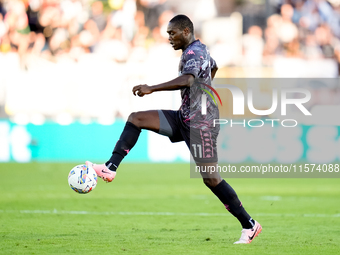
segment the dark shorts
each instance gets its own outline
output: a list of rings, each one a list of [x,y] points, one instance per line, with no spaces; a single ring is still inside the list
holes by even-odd
[[[159,117],[160,121],[160,127],[159,134],[163,135],[168,136],[172,143],[176,142],[185,141],[195,162],[202,163],[214,163],[218,161],[216,143],[217,138],[218,134],[218,130],[211,129],[207,131],[202,131],[204,130],[194,128],[190,128],[183,123],[180,117],[179,111],[165,110],[158,110]]]

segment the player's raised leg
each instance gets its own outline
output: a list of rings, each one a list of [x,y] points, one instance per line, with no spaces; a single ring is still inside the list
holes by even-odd
[[[234,189],[222,178],[217,170],[217,163],[196,163],[197,167],[198,165],[202,171],[200,172],[203,179],[204,183],[220,200],[228,211],[239,220],[243,228],[241,238],[234,244],[241,243],[249,243],[261,232],[262,228],[260,224],[256,221],[251,218],[242,205]]]
[[[98,176],[107,182],[111,182],[115,178],[116,170],[121,162],[124,158],[134,146],[138,139],[142,129],[150,130],[158,133],[160,124],[158,112],[157,110],[152,110],[150,111],[144,111],[131,113],[128,119],[119,139],[116,144],[111,157],[105,164],[94,164],[88,161],[85,163],[92,165]]]

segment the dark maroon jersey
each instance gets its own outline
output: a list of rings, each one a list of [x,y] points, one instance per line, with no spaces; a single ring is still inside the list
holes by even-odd
[[[212,97],[203,90],[209,91],[213,96],[213,92],[205,85],[211,85],[211,69],[216,68],[216,62],[211,58],[207,47],[198,40],[196,40],[185,49],[182,54],[179,65],[179,75],[192,74],[195,78],[194,82],[190,88],[181,89],[182,105],[181,103],[180,112],[181,118],[185,125],[191,128],[198,128],[204,130],[209,129],[213,127],[213,120],[219,118],[219,110]],[[202,115],[202,93],[206,94],[206,114]]]

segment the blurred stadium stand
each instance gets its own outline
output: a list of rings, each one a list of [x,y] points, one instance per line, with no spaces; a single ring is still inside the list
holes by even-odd
[[[117,118],[126,119],[130,112],[145,109],[177,109],[180,103],[179,92],[171,92],[148,96],[147,100],[132,97],[131,89],[134,85],[146,83],[151,84],[168,80],[176,76],[180,52],[173,51],[167,42],[166,27],[170,18],[179,13],[185,13],[194,21],[197,37],[207,44],[220,69],[217,77],[316,77],[333,78],[339,76],[340,49],[340,0],[334,0],[279,0],[275,1],[263,0],[226,1],[220,0],[111,0],[105,1],[71,0],[0,0],[0,118],[10,118],[13,122],[21,124],[29,123],[40,124],[47,120],[52,120],[65,125],[77,119],[86,124],[94,121],[104,124],[112,124]],[[339,87],[332,88],[334,93],[340,93]]]

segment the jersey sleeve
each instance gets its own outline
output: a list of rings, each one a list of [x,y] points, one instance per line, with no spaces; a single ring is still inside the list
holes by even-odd
[[[193,50],[188,50],[183,57],[183,67],[182,74],[191,74],[196,78],[197,78],[201,68],[202,58],[200,55],[199,51]]]

